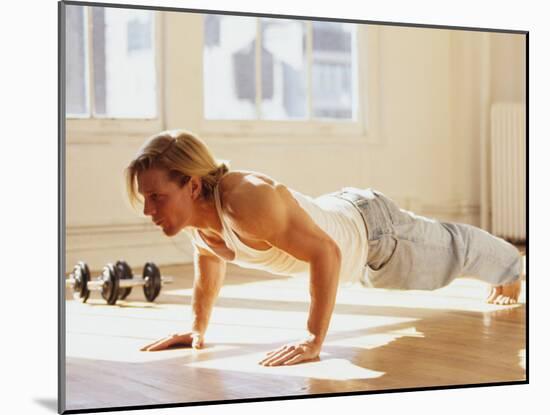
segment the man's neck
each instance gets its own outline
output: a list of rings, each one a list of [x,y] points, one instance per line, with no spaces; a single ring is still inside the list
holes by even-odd
[[[196,221],[194,222],[193,226],[208,236],[221,236],[223,227],[214,200],[212,199],[207,201],[203,201],[199,203],[195,212]]]

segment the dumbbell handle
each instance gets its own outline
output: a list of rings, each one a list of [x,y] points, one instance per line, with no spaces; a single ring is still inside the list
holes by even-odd
[[[145,279],[141,278],[123,279],[119,279],[119,288],[124,288],[138,286],[145,284]],[[104,282],[102,279],[96,279],[94,280],[88,281],[87,285],[88,289],[93,290],[99,290],[103,288]],[[169,276],[161,276],[161,284],[168,284],[173,282],[173,277]],[[75,279],[71,277],[65,280],[66,286],[70,286],[75,284]]]
[[[119,282],[119,288],[125,288],[144,285],[146,280],[141,277],[136,278],[136,276],[133,277],[135,278],[129,279],[120,279]],[[171,283],[173,282],[173,278],[169,276],[161,276],[161,282],[162,284]]]
[[[131,279],[127,279],[123,280],[119,280],[119,288],[124,288],[137,286],[146,284],[143,280]],[[98,279],[90,281],[87,284],[87,288],[90,290],[99,290],[103,289],[105,282],[105,281],[101,279]]]
[[[90,290],[101,290],[105,282],[102,280],[92,280],[87,282],[87,288]],[[72,277],[69,278],[65,280],[65,285],[68,287],[74,286],[76,282],[76,280]]]

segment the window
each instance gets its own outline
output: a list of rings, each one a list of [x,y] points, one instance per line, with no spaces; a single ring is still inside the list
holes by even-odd
[[[348,23],[302,21],[298,20],[212,15],[204,15],[203,73],[204,115],[205,120],[235,120],[320,121],[356,122],[358,118],[358,90],[356,44],[356,25]]]
[[[123,9],[66,5],[66,40],[65,44],[66,68],[66,112],[67,118],[153,119],[158,117],[157,80],[155,44],[155,12],[147,10]]]

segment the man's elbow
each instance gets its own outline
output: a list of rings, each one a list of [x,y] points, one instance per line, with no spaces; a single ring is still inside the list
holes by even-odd
[[[326,244],[325,250],[325,254],[327,258],[329,258],[334,265],[336,267],[339,269],[341,264],[342,258],[342,254],[340,248],[337,243],[332,240],[328,240]]]

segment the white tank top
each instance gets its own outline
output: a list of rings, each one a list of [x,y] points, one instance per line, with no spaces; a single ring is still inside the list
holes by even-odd
[[[342,258],[340,274],[340,283],[359,281],[363,273],[367,258],[367,236],[364,222],[360,214],[352,204],[333,195],[324,195],[314,199],[293,190],[289,189],[294,198],[317,225],[337,243],[342,254]],[[235,253],[235,258],[231,262],[245,268],[257,269],[275,274],[291,276],[302,275],[309,275],[309,264],[296,258],[275,246],[265,250],[254,249],[244,244],[230,227],[222,211],[218,190],[216,186],[214,193],[216,208],[223,227],[222,235],[227,247]],[[196,229],[192,229],[191,235],[195,244],[215,254],[215,253],[204,241]]]

